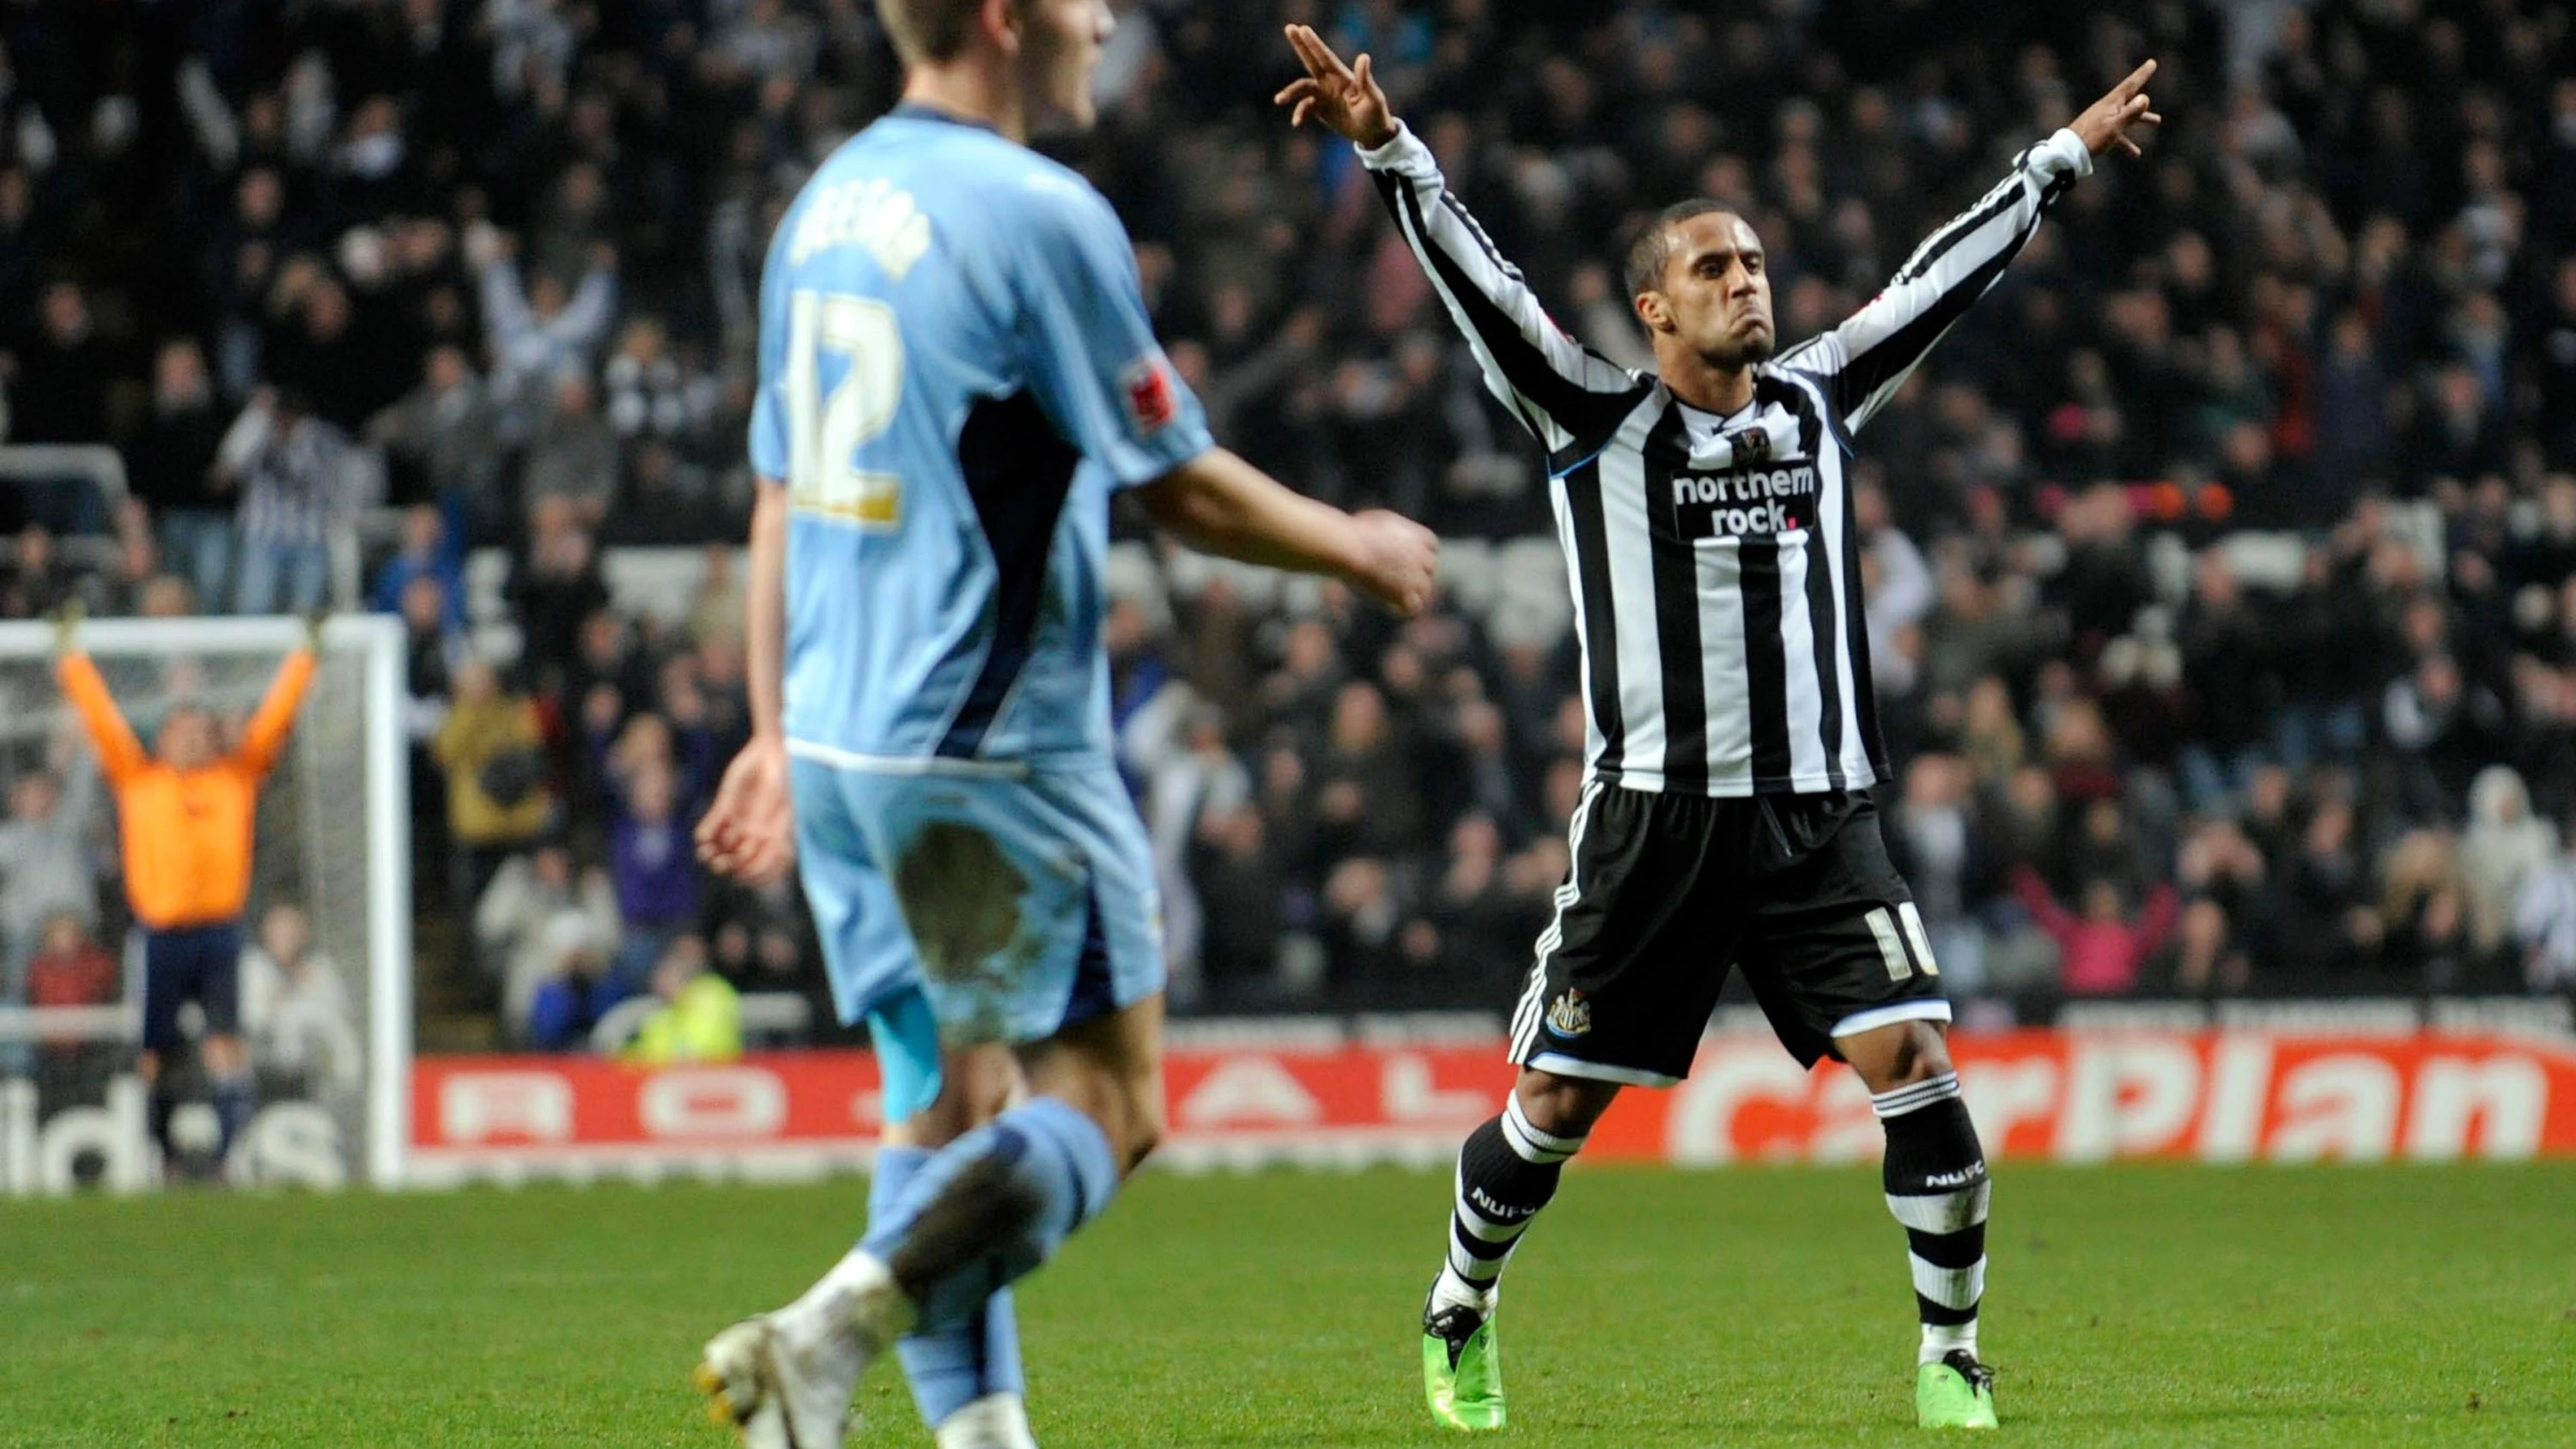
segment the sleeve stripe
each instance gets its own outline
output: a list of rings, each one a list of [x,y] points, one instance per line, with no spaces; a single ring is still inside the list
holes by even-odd
[[[1502,381],[1516,397],[1525,420],[1552,452],[1572,445],[1614,423],[1628,411],[1627,394],[1597,394],[1558,372],[1543,350],[1533,344],[1466,271],[1462,260],[1436,240],[1414,189],[1397,183],[1394,187],[1400,222],[1410,234],[1456,313],[1468,324]]]
[[[2022,177],[2017,174],[1999,187],[1989,200],[1954,220],[1952,224],[1928,238],[1897,276],[1899,282],[1924,277],[1940,259],[1963,240],[1996,218],[2010,211],[2023,201]]]
[[[1414,143],[1415,158],[1401,165],[1369,168],[1385,204],[1451,313],[1476,350],[1488,384],[1550,452],[1554,464],[1596,449],[1629,413],[1642,387],[1629,373],[1554,331],[1517,269],[1506,261],[1487,233],[1444,184],[1428,154]]]
[[[2010,247],[1997,254],[1946,292],[1922,314],[1855,358],[1842,377],[1847,396],[1859,399],[1848,411],[1848,428],[1860,427],[1921,359],[1987,290],[1993,287],[2031,232],[2019,232]]]

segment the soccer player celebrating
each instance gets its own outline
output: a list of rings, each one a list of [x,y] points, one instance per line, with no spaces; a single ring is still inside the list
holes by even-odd
[[[901,104],[826,160],[783,218],[766,264],[752,461],[763,481],[752,528],[749,657],[756,736],[729,771],[701,835],[711,865],[755,878],[799,860],[842,1012],[872,1019],[893,1121],[927,1116],[943,1094],[941,1047],[1013,1047],[1030,1097],[907,1164],[900,1190],[873,1189],[868,1235],[799,1300],[711,1339],[699,1380],[757,1449],[840,1445],[856,1383],[874,1358],[908,1332],[953,1365],[980,1355],[971,1325],[1001,1287],[1035,1268],[1104,1207],[1160,1134],[1162,965],[1149,845],[1112,763],[1102,625],[1109,494],[1131,490],[1153,521],[1196,546],[1239,559],[1336,576],[1400,614],[1425,603],[1437,549],[1427,531],[1389,512],[1350,514],[1300,497],[1210,441],[1201,409],[1154,342],[1124,229],[1089,184],[1024,145],[1032,131],[1093,120],[1092,75],[1112,22],[1103,0],[879,0],[908,72]],[[1026,1443],[1016,1411],[950,1431],[964,1395],[1015,1406],[1019,1384],[995,1368],[914,1384],[945,1445]]]
[[[94,662],[77,645],[78,611],[66,610],[56,621],[58,681],[84,725],[117,803],[125,890],[143,938],[144,1006],[139,1073],[152,1091],[149,1126],[167,1159],[171,1103],[160,1087],[164,1055],[184,1044],[178,1016],[192,998],[204,1013],[203,1061],[219,1125],[218,1170],[255,1107],[250,1062],[238,1032],[241,919],[249,895],[258,792],[290,732],[315,668],[322,615],[309,616],[306,643],[287,657],[233,750],[223,750],[215,718],[203,708],[185,704],[165,714],[148,755],[120,711]]]
[[[1804,1065],[1835,1055],[1859,1072],[1884,1127],[1886,1201],[1906,1231],[1922,1330],[1915,1395],[1925,1427],[1994,1427],[1991,1375],[1979,1360],[1975,1326],[1983,1279],[1988,1173],[1944,1043],[1949,1011],[1911,894],[1890,863],[1867,787],[1890,776],[1876,718],[1845,458],[1858,431],[2029,240],[2049,203],[2155,116],[2143,91],[2151,61],[2054,135],[2023,152],[1993,190],[1923,243],[1877,298],[1832,331],[1778,355],[1763,245],[1743,219],[1711,201],[1686,201],[1659,214],[1628,253],[1625,279],[1655,354],[1655,376],[1634,375],[1567,338],[1447,187],[1432,153],[1392,115],[1365,54],[1348,66],[1307,26],[1287,31],[1305,71],[1276,100],[1351,140],[1497,394],[1548,450],[1552,497],[1575,597],[1589,725],[1587,781],[1570,824],[1571,867],[1510,1027],[1518,1080],[1504,1108],[1462,1147],[1446,1260],[1424,1307],[1426,1390],[1435,1419],[1459,1430],[1500,1429],[1505,1418],[1493,1319],[1502,1267],[1623,1085],[1669,1086],[1684,1077],[1729,970],[1740,968],[1783,1043]]]

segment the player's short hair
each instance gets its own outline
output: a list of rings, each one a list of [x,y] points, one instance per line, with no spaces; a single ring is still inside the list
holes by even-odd
[[[964,50],[983,0],[875,0],[878,13],[903,64],[909,66],[953,60]]]
[[[1665,208],[1639,230],[1628,249],[1625,265],[1625,281],[1630,299],[1657,288],[1673,249],[1672,230],[1679,224],[1699,216],[1728,211],[1728,207],[1713,199],[1702,197],[1679,202]]]

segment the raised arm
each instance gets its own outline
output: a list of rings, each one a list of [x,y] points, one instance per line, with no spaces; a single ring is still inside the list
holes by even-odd
[[[112,784],[119,783],[141,769],[146,762],[145,752],[114,700],[96,666],[85,653],[73,650],[64,653],[57,662],[57,679],[74,708],[99,759],[101,771]]]
[[[242,765],[253,775],[263,775],[271,768],[293,725],[296,714],[312,680],[317,660],[314,646],[310,643],[288,655],[246,728],[238,755]]]
[[[273,765],[291,729],[317,667],[327,612],[318,609],[306,614],[304,643],[286,657],[246,727],[235,760],[254,777],[264,776]]]
[[[1308,73],[1274,98],[1292,109],[1292,125],[1311,116],[1354,143],[1386,205],[1478,359],[1487,386],[1555,456],[1587,454],[1608,438],[1643,395],[1648,386],[1620,366],[1580,345],[1552,321],[1517,269],[1501,257],[1490,238],[1450,190],[1430,149],[1392,115],[1366,55],[1347,67],[1311,28],[1292,24],[1286,34]]]
[[[1826,380],[1846,430],[1857,430],[1880,408],[1935,344],[1998,279],[2036,231],[2048,206],[2079,178],[2090,174],[2094,158],[2115,146],[2138,155],[2130,127],[2160,123],[2142,87],[2157,65],[2149,60],[2072,123],[2016,157],[2011,171],[1977,202],[1924,240],[1875,299],[1839,326],[1783,354],[1778,362]]]

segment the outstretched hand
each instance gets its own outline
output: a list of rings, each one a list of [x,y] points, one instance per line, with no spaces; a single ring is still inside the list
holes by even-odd
[[[2144,153],[2131,134],[2132,128],[2160,126],[2162,117],[2150,109],[2151,102],[2143,88],[2159,67],[2153,59],[2146,61],[2069,124],[2093,155],[2099,157],[2115,146],[2134,158]]]
[[[1373,77],[1371,56],[1359,55],[1355,67],[1345,64],[1310,26],[1292,24],[1286,27],[1286,36],[1308,74],[1279,91],[1273,103],[1292,107],[1291,126],[1301,124],[1310,115],[1333,131],[1364,147],[1375,148],[1393,139],[1397,127],[1386,96]]]

